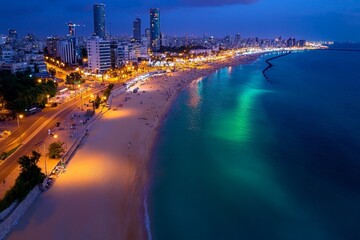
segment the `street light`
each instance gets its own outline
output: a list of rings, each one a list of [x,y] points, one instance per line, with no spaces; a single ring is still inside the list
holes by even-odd
[[[44,160],[45,170],[45,174],[46,178],[48,176],[47,171],[47,161],[46,146],[46,138],[44,141],[44,156],[45,162]],[[59,137],[57,136],[59,135],[55,134],[51,136],[56,139]]]
[[[49,104],[49,99],[50,95],[47,95],[47,104]]]
[[[82,95],[81,86],[79,83],[78,86],[80,95],[80,99],[82,99]]]
[[[18,129],[20,126],[20,120],[18,119],[22,119],[24,117],[21,113],[20,116],[18,113],[17,118]]]

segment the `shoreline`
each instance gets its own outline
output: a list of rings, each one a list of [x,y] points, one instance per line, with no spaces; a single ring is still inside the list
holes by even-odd
[[[37,239],[44,235],[55,236],[58,230],[57,225],[62,225],[62,233],[64,238],[75,239],[151,239],[149,224],[147,197],[152,184],[153,176],[151,171],[154,161],[151,159],[158,139],[161,127],[174,101],[183,89],[196,80],[206,77],[223,68],[254,63],[262,54],[255,54],[235,58],[200,66],[196,69],[188,69],[161,76],[155,76],[138,83],[133,86],[125,93],[113,98],[112,102],[113,108],[104,114],[102,118],[91,127],[89,135],[80,146],[72,160],[65,174],[58,178],[55,187],[41,195],[8,236],[11,239],[33,238]],[[140,87],[139,93],[133,93],[132,88]],[[82,228],[77,226],[76,222],[82,222]],[[42,219],[47,221],[36,221]]]
[[[142,195],[143,202],[142,206],[143,216],[143,222],[145,226],[146,234],[148,240],[152,240],[151,229],[151,224],[148,203],[148,195],[152,185],[154,176],[150,172],[154,164],[153,157],[155,149],[156,143],[159,141],[161,128],[169,112],[172,107],[174,102],[178,97],[181,92],[185,89],[192,83],[196,81],[203,81],[203,79],[213,74],[217,71],[221,69],[229,67],[233,67],[242,65],[251,64],[258,60],[264,54],[262,53],[259,54],[256,54],[239,57],[230,60],[224,63],[212,63],[212,68],[204,70],[203,68],[202,71],[208,71],[207,73],[196,77],[188,81],[172,95],[162,111],[161,116],[151,134],[149,137],[147,145],[147,159],[145,159],[149,179],[145,184],[143,188],[143,197]],[[192,69],[187,71],[194,71]],[[242,62],[243,59],[246,62]]]

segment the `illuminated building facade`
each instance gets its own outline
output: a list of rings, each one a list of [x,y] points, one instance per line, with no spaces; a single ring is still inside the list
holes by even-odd
[[[158,51],[160,48],[160,10],[157,8],[152,8],[154,9],[150,9],[150,47],[152,51]]]
[[[94,35],[104,39],[105,37],[105,5],[103,4],[95,4],[93,7],[94,28]]]

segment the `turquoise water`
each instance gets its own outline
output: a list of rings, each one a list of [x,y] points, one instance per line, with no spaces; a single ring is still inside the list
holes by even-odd
[[[358,71],[360,64],[360,52],[310,51],[288,55],[273,61],[274,66],[267,73],[273,83],[266,82],[261,73],[266,66],[265,60],[275,55],[265,56],[250,65],[222,69],[210,76],[192,84],[179,95],[163,125],[153,157],[153,180],[148,199],[152,240],[182,239],[272,239],[276,240],[311,239],[360,239],[360,75]]]

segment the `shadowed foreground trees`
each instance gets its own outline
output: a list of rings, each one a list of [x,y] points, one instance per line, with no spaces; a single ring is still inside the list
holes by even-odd
[[[20,174],[16,180],[15,184],[11,189],[7,191],[4,197],[0,202],[0,212],[10,206],[13,202],[18,201],[22,201],[33,188],[37,185],[43,182],[45,175],[41,172],[41,168],[38,167],[37,164],[41,156],[41,154],[35,151],[33,151],[31,156],[23,156],[19,158],[18,162],[20,166]]]
[[[28,73],[19,73],[15,75],[5,72],[0,72],[0,100],[5,106],[5,108],[13,111],[18,113],[35,106],[45,106],[47,99],[47,95],[50,95],[51,97],[55,96],[57,89],[57,84],[51,80],[38,82],[33,76]]]

